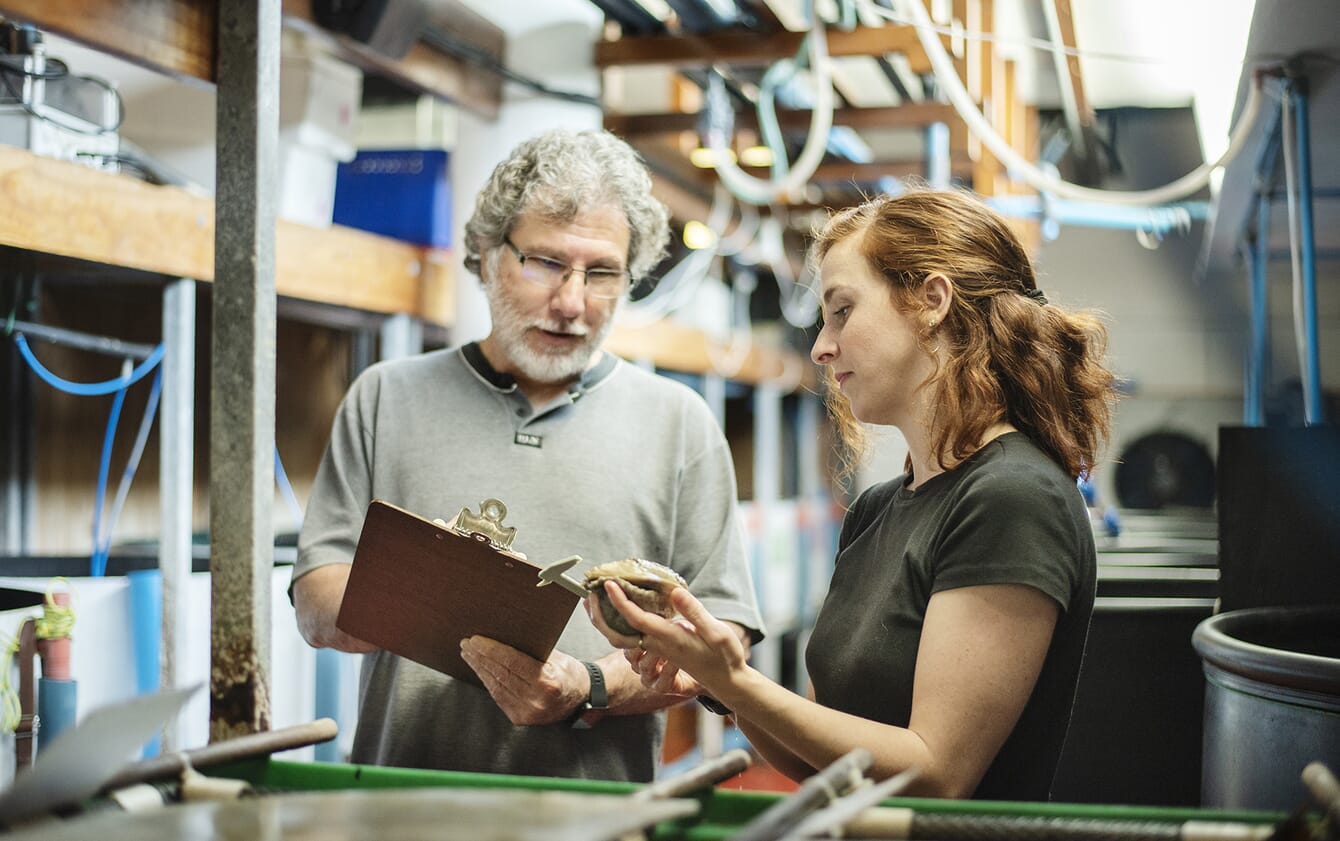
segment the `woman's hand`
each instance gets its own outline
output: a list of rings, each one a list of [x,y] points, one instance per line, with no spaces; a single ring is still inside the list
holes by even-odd
[[[701,694],[705,691],[724,701],[733,673],[747,664],[747,653],[737,628],[713,617],[687,589],[680,587],[671,592],[671,603],[681,615],[672,621],[643,610],[633,603],[614,582],[604,582],[605,591],[614,606],[641,635],[635,636],[624,635],[612,630],[603,620],[595,595],[588,599],[587,609],[594,625],[613,645],[624,650],[625,656],[647,686],[666,692],[689,695]]]

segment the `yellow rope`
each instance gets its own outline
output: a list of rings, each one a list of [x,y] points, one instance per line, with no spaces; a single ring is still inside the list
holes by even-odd
[[[43,615],[37,620],[36,635],[39,639],[59,639],[71,636],[74,624],[75,614],[73,603],[73,591],[67,589],[71,598],[71,605],[57,605],[54,599],[54,588],[58,583],[68,585],[68,581],[62,577],[56,577],[50,582],[46,594]]]
[[[9,638],[0,635],[0,691],[0,733],[14,733],[22,716],[21,701],[10,680],[13,658],[19,649],[18,637]],[[74,624],[75,612],[72,605],[56,605],[54,598],[54,588],[59,584],[69,585],[64,577],[56,577],[48,584],[42,614],[36,618],[35,632],[38,639],[58,639],[71,636]],[[70,589],[71,601],[74,592]]]

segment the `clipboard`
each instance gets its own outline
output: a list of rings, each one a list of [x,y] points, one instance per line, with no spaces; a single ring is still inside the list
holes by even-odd
[[[506,643],[541,661],[548,658],[580,598],[562,587],[539,586],[538,566],[510,548],[516,529],[501,525],[507,509],[498,499],[481,502],[480,516],[463,509],[450,526],[431,521],[381,500],[372,500],[367,512],[336,623],[339,629],[371,644],[478,687],[483,683],[460,656],[460,640],[479,634]]]

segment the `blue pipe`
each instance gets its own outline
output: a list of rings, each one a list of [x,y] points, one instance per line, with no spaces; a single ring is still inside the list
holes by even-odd
[[[72,679],[55,679],[43,677],[38,680],[38,715],[40,723],[38,756],[52,746],[60,735],[75,724],[77,703],[77,681]]]
[[[1311,426],[1325,423],[1320,375],[1315,253],[1312,207],[1312,179],[1310,157],[1310,121],[1306,83],[1295,79],[1288,91],[1294,107],[1298,172],[1297,199],[1299,214],[1304,344],[1304,354],[1302,375],[1305,424]]]
[[[1270,198],[1267,194],[1259,194],[1255,247],[1247,251],[1250,265],[1250,342],[1244,402],[1244,425],[1259,427],[1265,425],[1264,398],[1269,361],[1269,346],[1267,268],[1269,252]]]
[[[160,659],[162,615],[162,581],[160,569],[148,569],[133,571],[127,574],[129,588],[133,646],[137,695],[146,695],[158,692],[160,685]],[[158,755],[160,740],[156,737],[143,748],[142,758],[148,758]]]

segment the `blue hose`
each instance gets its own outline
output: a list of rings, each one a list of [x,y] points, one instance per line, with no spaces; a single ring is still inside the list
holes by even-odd
[[[106,494],[106,489],[115,434],[126,392],[125,388],[116,391],[105,432],[96,489],[93,525],[93,550],[90,567],[90,576],[100,577],[104,574],[106,565],[106,555],[103,550],[101,536],[101,523]]]
[[[153,352],[128,375],[99,383],[75,383],[59,377],[43,366],[30,349],[23,334],[15,333],[15,342],[25,360],[36,374],[51,386],[67,393],[83,396],[98,396],[110,394],[123,390],[143,377],[157,366],[164,354],[164,346],[160,343]]]

